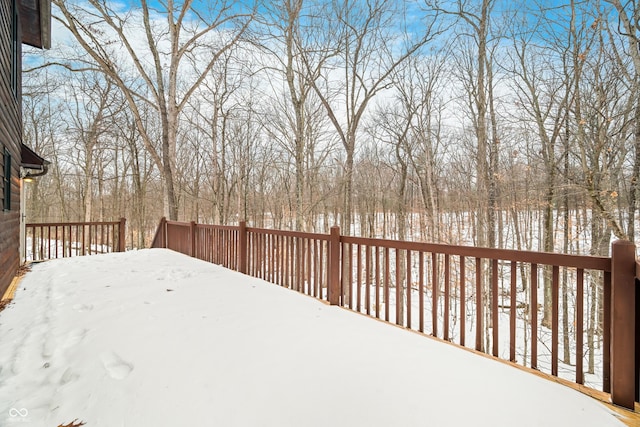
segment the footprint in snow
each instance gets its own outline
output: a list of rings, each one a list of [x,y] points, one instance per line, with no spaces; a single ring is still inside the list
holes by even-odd
[[[73,306],[73,309],[79,312],[91,311],[95,307],[91,304],[77,304]]]
[[[60,384],[63,385],[69,383],[78,379],[79,375],[71,368],[67,368],[62,375],[59,381]]]
[[[120,380],[126,378],[130,374],[134,367],[132,364],[122,359],[118,354],[113,352],[101,354],[101,359],[104,367],[111,378]]]
[[[81,342],[85,337],[88,331],[87,329],[82,328],[76,329],[68,333],[65,340],[64,344],[64,348],[69,348],[75,346]]]
[[[47,358],[53,356],[58,346],[57,341],[55,336],[47,334],[44,338],[42,345],[42,357]]]

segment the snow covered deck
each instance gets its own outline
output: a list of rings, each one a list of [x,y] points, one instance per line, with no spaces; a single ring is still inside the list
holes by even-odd
[[[614,426],[623,425],[606,406],[571,389],[503,364],[316,300],[293,291],[161,248],[131,252],[57,260],[35,265],[20,284],[14,303],[0,313],[0,426],[56,426],[76,419],[86,422],[86,427],[145,426],[454,426]]]

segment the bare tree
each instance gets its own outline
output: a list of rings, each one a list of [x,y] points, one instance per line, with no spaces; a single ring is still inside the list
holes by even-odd
[[[208,4],[204,11],[195,7],[193,1],[177,2],[170,0],[157,6],[150,6],[146,0],[141,0],[141,9],[119,10],[117,5],[104,0],[90,0],[87,6],[67,0],[54,0],[53,4],[59,8],[61,15],[55,18],[71,32],[99,70],[105,74],[121,91],[136,120],[136,125],[146,148],[152,156],[162,174],[164,186],[165,215],[176,220],[178,212],[174,184],[178,122],[180,114],[209,71],[223,54],[238,42],[245,33],[253,17],[253,10],[244,11],[232,2],[222,1]],[[152,105],[160,116],[162,134],[160,146],[152,139],[144,125],[140,111],[141,103]],[[140,40],[133,37],[137,26],[144,30],[144,39]]]
[[[283,0],[273,3],[265,16],[268,20],[264,23],[268,34],[268,40],[262,46],[270,53],[269,60],[275,60],[276,66],[267,65],[266,69],[272,76],[274,72],[283,74],[287,102],[277,102],[280,112],[286,116],[274,135],[292,155],[295,175],[295,205],[294,209],[295,223],[294,228],[301,231],[305,226],[304,217],[310,206],[305,206],[306,195],[305,176],[309,172],[304,168],[309,146],[314,144],[309,139],[308,125],[314,122],[307,118],[310,96],[313,92],[312,82],[318,78],[319,68],[317,63],[315,69],[306,69],[303,61],[304,55],[309,55],[307,37],[313,37],[315,29],[304,26],[303,0]],[[276,94],[280,95],[280,88],[274,87]],[[275,111],[267,116],[279,115]],[[278,79],[269,78],[272,84]]]
[[[551,23],[544,16],[544,11],[540,11],[540,16],[531,25],[528,31],[522,31],[522,22],[514,22],[513,35],[512,39],[514,44],[510,74],[514,76],[513,82],[516,98],[526,116],[519,119],[532,124],[540,143],[539,151],[545,179],[544,187],[543,214],[543,250],[552,253],[555,249],[555,237],[554,220],[558,187],[557,177],[559,169],[559,162],[563,157],[558,154],[558,145],[563,137],[573,93],[575,75],[570,72],[569,57],[569,47],[573,42],[571,33],[558,22]],[[546,266],[544,272],[544,306],[542,324],[551,328],[552,316],[552,276],[550,267]],[[545,37],[549,43],[544,47],[538,48],[532,38]],[[536,16],[534,11],[529,16]]]
[[[629,212],[627,223],[627,237],[633,242],[635,238],[635,221],[637,208],[637,201],[640,189],[640,99],[638,95],[640,91],[640,6],[635,2],[628,2],[623,5],[620,0],[605,0],[613,5],[618,15],[618,23],[617,28],[618,32],[623,38],[627,45],[620,54],[613,39],[610,45],[619,63],[624,61],[623,57],[628,55],[632,59],[633,73],[627,79],[630,85],[630,93],[636,94],[633,100],[633,118],[628,123],[632,127],[633,143],[633,169],[630,177],[629,200],[628,204]]]
[[[97,179],[99,185],[103,180],[100,152],[104,150],[105,139],[110,139],[110,129],[114,129],[117,122],[115,118],[120,112],[122,103],[113,94],[114,89],[111,83],[102,79],[100,74],[86,72],[79,75],[80,78],[75,80],[75,84],[70,85],[66,105],[70,113],[64,116],[69,120],[69,131],[73,136],[78,149],[74,151],[82,157],[78,165],[84,176],[82,200],[84,212],[83,219],[88,222],[94,220],[93,206],[94,196],[94,183]]]
[[[410,120],[410,130],[407,135],[407,158],[419,187],[421,198],[426,214],[426,222],[421,220],[421,234],[431,241],[439,242],[441,229],[439,222],[441,190],[438,185],[441,177],[439,162],[442,158],[445,147],[442,115],[447,103],[441,93],[447,81],[445,77],[445,54],[433,55],[427,58],[416,58],[411,60],[409,66],[399,73],[397,84],[398,95]]]
[[[408,32],[403,36],[396,30],[406,25],[406,12],[399,3],[387,0],[375,0],[366,2],[332,2],[330,12],[329,21],[322,26],[325,30],[324,36],[314,50],[320,54],[304,57],[305,65],[313,76],[313,70],[321,69],[325,72],[312,82],[313,86],[333,125],[345,150],[342,222],[343,234],[351,234],[353,204],[353,173],[358,131],[364,115],[373,99],[381,92],[389,88],[392,82],[393,72],[436,36],[436,16],[427,16],[424,29],[416,39],[410,38]]]
[[[439,1],[429,2],[432,6],[443,13],[453,16],[463,25],[463,34],[469,34],[468,40],[460,44],[463,48],[461,55],[458,59],[460,80],[465,87],[466,106],[469,112],[468,116],[471,121],[476,142],[476,173],[475,177],[477,204],[475,208],[476,222],[475,229],[479,246],[496,247],[496,187],[497,171],[493,170],[495,163],[497,134],[491,138],[492,127],[491,102],[493,88],[491,79],[490,42],[493,0],[483,0],[479,5],[465,0],[456,0],[449,9],[442,6]],[[489,345],[489,332],[490,310],[486,309],[485,324],[475,326],[486,332],[486,345]],[[490,301],[489,286],[485,286],[483,293],[484,301]]]
[[[46,159],[52,162],[49,173],[32,182],[28,187],[26,213],[28,222],[38,222],[56,219],[67,218],[63,201],[65,196],[64,192],[61,187],[62,183],[60,169],[54,159],[58,157],[58,133],[63,127],[61,121],[61,108],[51,99],[51,95],[61,84],[56,75],[51,73],[49,69],[41,69],[23,73],[23,97],[22,101],[23,133],[23,142]]]

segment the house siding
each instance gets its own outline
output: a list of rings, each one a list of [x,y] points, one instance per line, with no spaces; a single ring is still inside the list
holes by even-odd
[[[0,296],[2,296],[10,284],[20,264],[19,245],[20,225],[19,221],[20,209],[20,185],[19,172],[21,160],[21,118],[20,91],[21,83],[20,72],[15,76],[16,80],[12,81],[12,70],[21,70],[21,63],[16,67],[12,66],[13,60],[12,13],[15,0],[0,0],[0,157],[4,155],[5,146],[12,156],[11,169],[11,209],[7,211],[0,209]],[[20,62],[20,54],[21,44],[17,43],[17,61]],[[21,36],[18,32],[18,41]]]

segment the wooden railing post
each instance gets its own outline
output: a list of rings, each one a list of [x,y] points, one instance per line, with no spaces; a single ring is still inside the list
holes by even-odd
[[[247,234],[246,221],[239,221],[238,246],[238,271],[241,273],[246,274],[247,270]]]
[[[635,246],[632,242],[618,240],[612,244],[612,254],[611,317],[610,363],[611,381],[611,392],[612,402],[616,405],[633,409],[635,399],[637,378],[635,374],[635,323],[636,315],[635,311],[636,293],[636,269]]]
[[[635,351],[635,369],[636,391],[635,398],[636,402],[640,402],[640,290],[636,287],[635,296],[636,296],[635,309],[636,320],[635,327],[636,338]],[[638,285],[638,265],[636,261],[636,285]]]
[[[190,256],[195,258],[196,254],[196,225],[195,221],[191,221],[190,224]]]
[[[340,228],[337,226],[333,226],[330,231],[329,250],[329,272],[328,295],[328,300],[331,305],[339,305],[340,289],[340,267]]]
[[[152,243],[152,247],[161,248],[166,248],[167,246],[166,220],[166,217],[162,217]]]
[[[166,217],[163,217],[162,232],[162,240],[163,248],[168,248],[168,226]]]
[[[119,242],[118,251],[121,252],[125,252],[126,248],[125,247],[125,238],[126,232],[125,234],[126,226],[126,218],[122,218],[120,219],[119,230]]]

